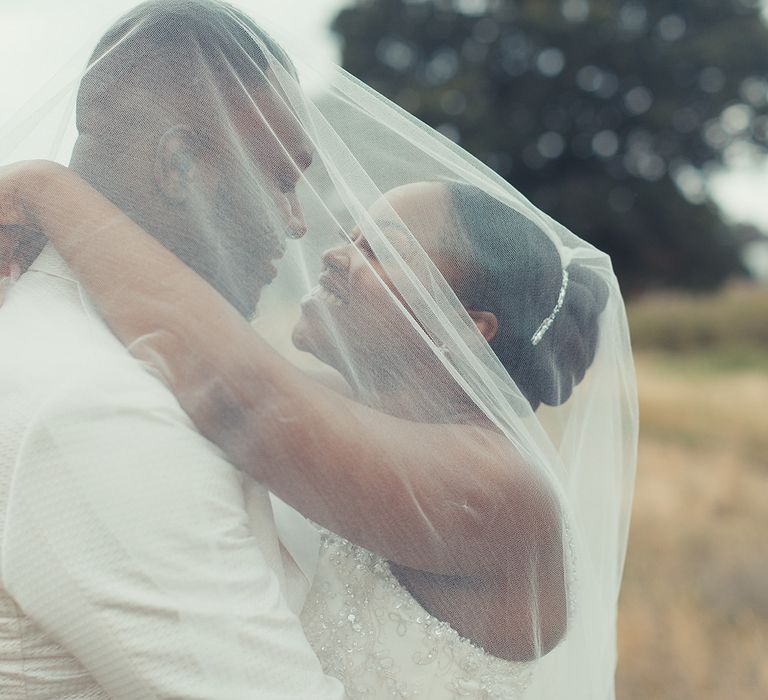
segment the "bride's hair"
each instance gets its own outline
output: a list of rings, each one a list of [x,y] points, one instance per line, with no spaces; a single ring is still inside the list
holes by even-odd
[[[559,253],[550,238],[525,216],[475,187],[465,184],[449,183],[447,187],[449,199],[460,236],[468,245],[475,273],[462,293],[471,308],[493,312],[498,318],[498,332],[489,344],[534,410],[541,404],[558,405],[565,402],[594,360],[598,339],[598,319],[607,302],[609,289],[606,284],[595,272],[575,262],[567,267],[569,278],[562,306],[538,344],[532,344],[532,337],[541,324],[555,310],[563,281],[563,271]]]

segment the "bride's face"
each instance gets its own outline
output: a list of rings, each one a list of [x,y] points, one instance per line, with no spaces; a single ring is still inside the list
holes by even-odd
[[[418,342],[415,329],[401,311],[408,306],[398,292],[397,271],[397,263],[389,264],[386,271],[358,226],[350,234],[351,242],[324,252],[318,288],[302,301],[302,313],[293,333],[293,341],[297,348],[315,354],[318,358],[345,373],[345,367],[362,359],[370,366],[383,362],[384,347],[392,348],[401,355],[408,345],[412,347]],[[407,265],[418,270],[420,256],[427,254],[451,287],[455,290],[461,274],[460,262],[451,250],[446,233],[452,229],[449,219],[450,206],[445,188],[437,183],[414,183],[391,190],[370,208],[369,213],[384,235]]]

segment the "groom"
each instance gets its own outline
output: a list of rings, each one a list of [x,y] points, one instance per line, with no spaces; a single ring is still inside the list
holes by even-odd
[[[342,698],[341,684],[323,674],[296,617],[307,581],[279,541],[266,490],[242,477],[194,428],[166,387],[136,363],[102,323],[61,258],[48,246],[13,289],[0,316],[0,697],[149,699]],[[306,230],[293,187],[313,155],[295,114],[287,107],[275,73],[292,74],[290,61],[246,16],[214,0],[157,0],[141,5],[117,23],[102,40],[77,96],[78,138],[70,166],[209,281],[245,316],[253,314],[261,290],[275,275],[270,261],[283,254],[285,230],[301,236]],[[280,61],[272,67],[259,44]]]

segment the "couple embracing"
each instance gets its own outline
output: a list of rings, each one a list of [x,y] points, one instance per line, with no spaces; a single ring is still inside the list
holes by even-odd
[[[312,90],[299,83],[314,67],[298,65],[245,13],[217,0],[150,0],[123,16],[101,39],[81,76],[0,141],[0,271],[4,277],[0,331],[0,687],[7,698],[554,698],[613,698],[616,611],[633,483],[638,416],[624,305],[608,258],[552,220],[471,156],[339,69]],[[56,163],[70,130],[75,135],[67,167]]]

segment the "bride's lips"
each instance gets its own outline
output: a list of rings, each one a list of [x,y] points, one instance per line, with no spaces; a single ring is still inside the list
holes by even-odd
[[[329,292],[337,298],[343,303],[348,303],[349,299],[349,291],[335,279],[329,272],[326,271],[320,274],[319,281],[320,286]]]

